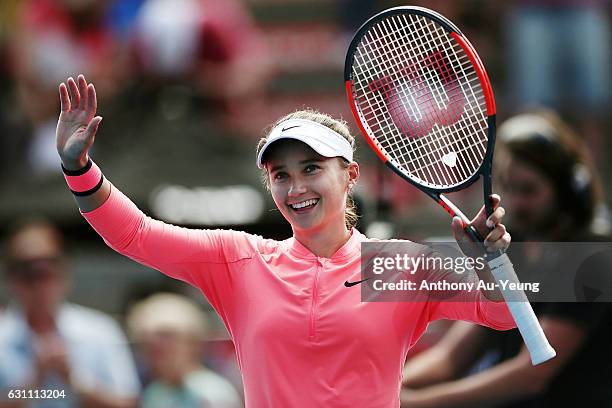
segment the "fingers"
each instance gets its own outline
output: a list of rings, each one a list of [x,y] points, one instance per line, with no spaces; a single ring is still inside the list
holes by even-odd
[[[499,205],[501,201],[501,197],[497,194],[491,194],[490,198],[493,209],[497,208]]]
[[[464,228],[464,224],[460,217],[456,216],[454,216],[452,222],[451,227],[455,241],[467,241],[467,235],[465,232]]]
[[[78,108],[80,101],[80,94],[77,85],[72,77],[69,77],[67,81],[68,85],[68,88],[70,92],[71,105],[71,109],[78,109]]]
[[[490,198],[493,210],[494,210],[499,206],[501,201],[501,197],[497,194],[491,194]],[[475,220],[483,219],[484,220],[486,216],[486,208],[487,207],[483,206],[478,213],[474,219]]]
[[[87,107],[86,108],[88,113],[94,114],[97,110],[97,98],[95,89],[94,85],[90,83],[87,87],[88,95]]]
[[[502,206],[498,206],[488,218],[486,222],[487,227],[489,228],[493,228],[499,224],[501,223],[502,219],[505,214],[505,210]]]
[[[86,130],[87,137],[90,142],[92,143],[100,123],[102,121],[102,117],[100,116],[95,116],[88,124]]]
[[[501,201],[500,195],[495,194],[490,195],[493,212],[489,217],[486,217],[486,207],[484,206],[482,207],[474,219],[472,220],[471,224],[483,237],[487,234],[491,228],[500,223],[505,213],[504,209],[499,210]]]
[[[71,76],[66,82],[68,84],[61,83],[59,89],[61,106],[62,112],[68,112],[72,110],[84,110],[88,113],[94,115],[97,109],[97,101],[95,89],[93,84],[88,84],[83,74],[79,74],[76,83]]]
[[[71,108],[70,99],[67,88],[64,82],[59,85],[59,93],[60,97],[61,109],[62,112],[66,112],[70,111]]]
[[[87,105],[88,101],[88,90],[87,83],[84,76],[80,74],[77,79],[78,88],[80,95],[80,99],[78,107],[78,109],[83,110],[84,110]]]
[[[485,246],[488,252],[493,252],[499,250],[506,251],[510,245],[511,241],[511,236],[509,232],[505,232],[500,238],[493,242],[485,240]]]
[[[484,243],[488,251],[493,251],[501,249],[506,249],[509,245],[511,241],[511,237],[506,228],[503,224],[497,224],[489,233],[485,239]]]
[[[506,228],[503,224],[499,224],[493,228],[489,233],[485,239],[485,243],[492,243],[500,239],[506,232]]]
[[[493,211],[491,215],[487,218],[486,223],[487,227],[491,229],[484,241],[487,250],[492,252],[500,249],[505,250],[509,247],[511,240],[511,236],[507,231],[505,225],[502,224],[502,220],[506,212],[504,208],[500,206],[501,198],[498,194],[492,194],[491,196]]]
[[[479,257],[482,253],[482,248],[479,243],[472,240],[469,235],[466,229],[466,225],[460,217],[457,216],[453,218],[451,226],[453,233],[454,237],[462,251],[466,256],[474,258]]]

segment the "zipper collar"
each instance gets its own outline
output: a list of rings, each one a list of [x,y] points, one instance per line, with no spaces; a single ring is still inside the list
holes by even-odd
[[[287,240],[287,244],[289,252],[298,258],[314,260],[315,259],[328,259],[332,262],[341,261],[351,257],[360,252],[361,247],[361,243],[367,239],[364,235],[355,228],[350,229],[351,234],[349,240],[333,254],[331,258],[326,258],[318,257],[296,239],[292,237]]]

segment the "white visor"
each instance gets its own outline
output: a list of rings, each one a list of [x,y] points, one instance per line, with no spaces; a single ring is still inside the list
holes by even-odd
[[[282,122],[271,131],[266,142],[260,150],[257,159],[257,166],[264,169],[264,164],[262,160],[264,154],[270,145],[275,142],[282,139],[293,139],[298,140],[306,144],[319,154],[325,157],[342,157],[351,163],[353,160],[353,149],[348,140],[338,133],[327,127],[314,121],[303,119],[291,119]]]

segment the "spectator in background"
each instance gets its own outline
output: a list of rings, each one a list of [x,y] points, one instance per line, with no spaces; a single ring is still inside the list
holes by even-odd
[[[610,35],[609,14],[606,9],[610,5],[608,0],[513,0],[506,16],[505,29],[508,42],[507,69],[511,97],[516,106],[543,105],[562,111],[566,115],[571,115],[580,126],[581,133],[589,141],[597,159],[605,144],[604,128],[610,106],[612,85],[612,43]]]
[[[19,0],[5,0],[0,3],[0,74],[4,74],[5,66],[5,49],[9,43],[13,40],[13,34],[17,21],[17,12],[19,8]]]
[[[15,124],[24,122],[19,118],[23,115],[13,101],[12,95],[10,75],[10,48],[16,37],[16,28],[18,24],[18,12],[20,8],[21,0],[4,0],[0,2],[0,127],[2,134],[0,138],[0,183],[8,176],[13,165],[13,160],[17,157],[22,156],[24,136],[16,128]]]
[[[507,32],[509,43],[509,76],[515,101],[522,106],[526,104],[538,104],[560,108],[569,102],[574,108],[584,103],[586,109],[596,111],[604,108],[610,97],[611,81],[610,29],[606,11],[606,0],[594,0],[585,2],[581,0],[515,0],[507,16]]]
[[[612,376],[609,365],[612,360],[609,343],[612,332],[612,308],[606,303],[540,303],[531,304],[546,335],[557,354],[556,358],[537,366],[532,366],[529,355],[517,331],[496,333],[468,324],[456,323],[437,345],[409,361],[405,368],[402,406],[411,408],[477,406],[513,407],[608,406],[611,401],[610,387]],[[554,113],[538,111],[519,115],[508,120],[499,127],[499,175],[508,205],[509,229],[518,241],[530,242],[517,248],[516,241],[509,251],[519,274],[536,270],[540,276],[564,270],[560,266],[571,262],[574,254],[541,246],[541,242],[586,241],[602,240],[600,234],[606,231],[601,220],[597,221],[602,204],[599,181],[583,142]],[[609,258],[602,257],[589,265],[598,265],[593,272],[602,276],[609,274]],[[479,372],[462,378],[471,369]],[[479,364],[489,367],[483,370],[475,367]],[[585,299],[577,292],[579,301]]]
[[[196,407],[239,408],[242,404],[240,396],[228,381],[204,366],[201,362],[202,358],[202,346],[207,334],[207,325],[206,315],[192,302],[183,296],[167,293],[158,293],[134,305],[127,318],[129,330],[141,349],[145,365],[149,371],[151,380],[144,390],[141,403],[144,408],[155,408],[178,407],[185,408]]]
[[[222,106],[226,111],[244,111],[248,104],[261,102],[271,67],[264,38],[241,2],[236,0],[217,1],[213,0],[145,0],[136,18],[134,52],[141,70],[150,80],[168,85],[177,84],[184,85],[201,96],[214,100],[210,107]]]
[[[136,371],[126,339],[117,324],[109,317],[97,311],[66,302],[65,297],[69,282],[61,234],[53,225],[43,219],[25,222],[10,233],[6,246],[5,256],[8,285],[13,299],[0,319],[0,387],[2,394],[0,406],[22,406],[23,400],[6,400],[8,389],[43,390],[65,390],[65,397],[51,400],[30,400],[31,406],[75,407],[134,407],[139,391],[139,385]]]
[[[17,99],[32,128],[27,155],[32,170],[39,175],[49,172],[55,172],[57,167],[53,137],[55,129],[58,106],[51,96],[56,93],[56,84],[67,75],[77,72],[88,72],[91,77],[104,84],[102,99],[112,96],[117,92],[118,79],[124,76],[126,71],[127,54],[113,31],[113,27],[106,17],[110,3],[105,0],[27,0],[22,2],[18,17],[17,32],[12,43],[12,74],[14,78]]]
[[[113,31],[118,37],[127,38],[131,35],[134,28],[135,20],[142,5],[146,0],[113,0],[108,7],[107,20]]]

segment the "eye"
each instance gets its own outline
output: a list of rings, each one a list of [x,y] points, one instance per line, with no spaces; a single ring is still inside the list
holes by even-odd
[[[307,173],[312,173],[321,168],[317,165],[313,164],[309,164],[304,168],[304,172]]]
[[[277,171],[279,172],[274,173],[272,177],[272,180],[275,181],[280,181],[288,177],[287,173],[282,171]]]

